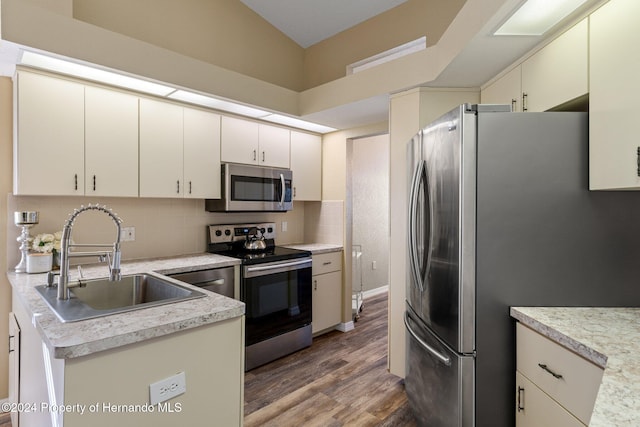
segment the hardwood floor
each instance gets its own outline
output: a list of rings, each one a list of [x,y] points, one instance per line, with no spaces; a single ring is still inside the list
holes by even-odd
[[[275,426],[279,427],[296,426],[391,426],[395,427],[416,425],[408,406],[403,380],[387,372],[387,293],[365,300],[363,310],[354,330],[346,333],[335,331],[315,338],[311,347],[248,372],[245,376],[245,426]]]

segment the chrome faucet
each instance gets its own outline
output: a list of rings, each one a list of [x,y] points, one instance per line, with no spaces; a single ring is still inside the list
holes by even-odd
[[[80,209],[75,209],[64,224],[61,242],[60,273],[58,280],[57,300],[65,300],[69,299],[69,288],[74,286],[69,284],[69,259],[72,257],[90,257],[94,256],[98,257],[102,263],[106,260],[109,267],[109,281],[117,281],[121,280],[121,271],[120,267],[121,253],[120,247],[121,235],[121,225],[122,221],[119,216],[105,206],[93,205],[89,204],[88,206],[81,206]],[[90,210],[94,210],[104,212],[112,219],[116,226],[117,230],[116,241],[112,244],[75,244],[71,243],[71,233],[75,219],[82,213]],[[91,247],[95,248],[104,247],[112,247],[113,251],[96,251],[74,252],[69,251],[73,247]],[[78,285],[82,285],[79,281]]]

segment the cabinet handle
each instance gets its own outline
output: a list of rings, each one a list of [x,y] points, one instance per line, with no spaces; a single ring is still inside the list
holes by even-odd
[[[556,373],[549,369],[547,365],[545,364],[538,363],[538,366],[550,374],[557,379],[561,379],[564,377],[561,375]]]
[[[333,262],[329,261],[325,261],[327,262],[323,262],[323,266],[329,265]]]
[[[8,352],[10,353],[14,351],[16,349],[12,348],[12,342],[11,340],[16,336],[12,335],[9,335],[8,340],[8,348],[9,348]]]
[[[523,93],[522,98],[522,110],[523,112],[528,111],[528,108],[526,103],[528,95],[527,93]]]
[[[93,190],[95,193],[96,189],[96,175],[93,175]]]
[[[296,195],[296,188],[294,185],[293,190],[293,196],[295,199]],[[640,167],[639,165],[639,169],[640,171]],[[640,160],[639,161],[640,163]]]
[[[192,181],[189,181],[189,194],[192,194]]]
[[[265,151],[262,151],[262,161],[264,164],[265,160]]]
[[[640,146],[638,147],[637,148],[637,174],[639,178],[640,176]]]
[[[317,280],[314,280],[314,290],[317,290]]]
[[[257,150],[254,149],[253,152],[253,160],[256,161],[257,159]]]
[[[177,194],[181,193],[180,192],[180,182],[181,181],[177,180]]]
[[[76,173],[74,176],[74,188],[76,192],[78,189],[78,176]]]
[[[517,397],[517,411],[520,412],[524,412],[524,394],[525,388],[521,387],[518,386]]]
[[[517,105],[517,100],[516,98],[512,98],[511,103],[511,111],[514,112],[516,111]]]

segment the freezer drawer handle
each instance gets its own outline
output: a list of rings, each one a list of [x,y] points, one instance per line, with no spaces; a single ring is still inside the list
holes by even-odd
[[[408,331],[414,339],[429,352],[446,365],[449,366],[451,365],[451,359],[447,356],[440,353],[421,339],[409,325],[409,316],[408,312],[405,312],[404,321],[406,327]]]
[[[561,379],[564,377],[560,374],[558,374],[549,369],[547,365],[539,363],[538,366],[550,374],[557,379]]]

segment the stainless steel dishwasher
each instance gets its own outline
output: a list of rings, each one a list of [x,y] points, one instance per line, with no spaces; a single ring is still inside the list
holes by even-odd
[[[212,269],[193,271],[182,273],[172,274],[168,274],[168,276],[203,289],[229,297],[234,299],[234,266]]]

